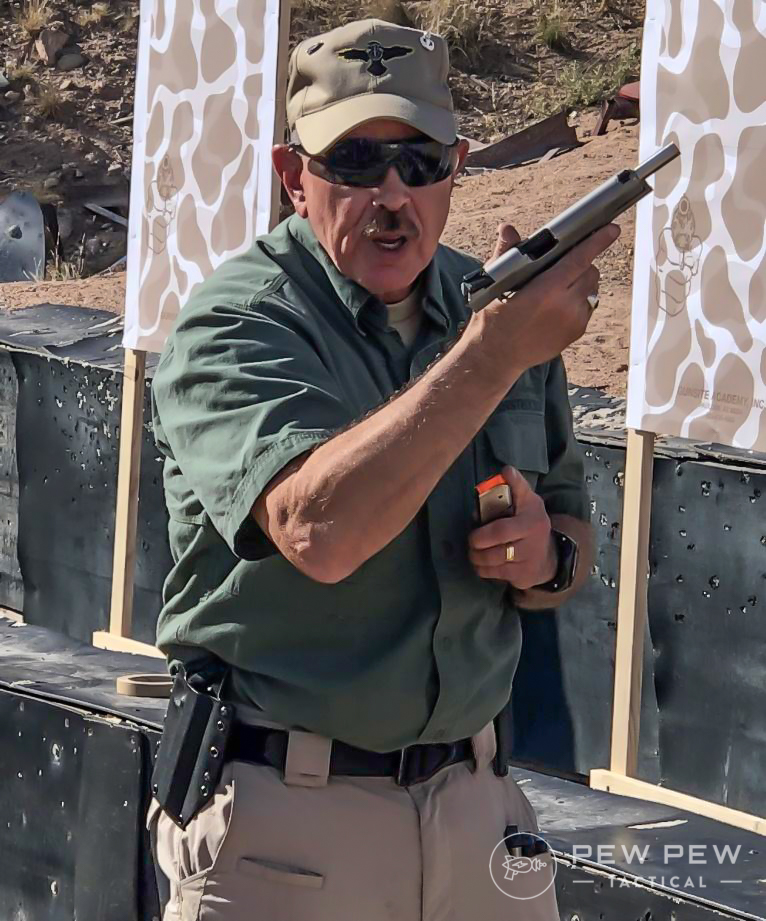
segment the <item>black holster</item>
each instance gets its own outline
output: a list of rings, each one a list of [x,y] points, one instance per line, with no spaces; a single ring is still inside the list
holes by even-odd
[[[226,672],[196,674],[187,678],[184,668],[180,668],[174,679],[162,736],[155,762],[152,778],[152,792],[165,811],[183,829],[214,793],[221,776],[226,748],[234,716],[233,705],[221,701],[219,695]]]
[[[508,775],[511,759],[512,741],[512,708],[510,699],[495,718],[494,723],[496,739],[496,753],[493,762],[493,769],[496,776],[504,777]]]

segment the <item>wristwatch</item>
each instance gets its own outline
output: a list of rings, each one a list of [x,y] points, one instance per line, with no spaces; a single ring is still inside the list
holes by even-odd
[[[566,534],[553,529],[551,533],[554,539],[558,562],[556,571],[553,578],[547,582],[536,586],[536,590],[554,594],[563,592],[571,588],[576,574],[578,558],[578,544]]]

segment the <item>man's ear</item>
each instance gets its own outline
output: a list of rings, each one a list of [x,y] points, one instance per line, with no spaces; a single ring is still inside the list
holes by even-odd
[[[457,151],[458,155],[455,169],[453,175],[453,182],[460,175],[466,158],[469,152],[469,145],[468,141],[464,139],[459,139],[457,146]]]
[[[301,156],[291,147],[287,145],[275,145],[272,149],[272,160],[275,171],[279,177],[296,212],[302,217],[307,217],[305,193],[303,186],[303,173],[304,165]]]

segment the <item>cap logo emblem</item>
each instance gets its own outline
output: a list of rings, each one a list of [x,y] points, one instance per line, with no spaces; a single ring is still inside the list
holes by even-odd
[[[367,71],[374,76],[382,76],[389,70],[384,62],[414,53],[412,48],[401,46],[384,47],[378,41],[372,41],[367,44],[366,49],[352,48],[339,51],[337,56],[350,61],[362,61],[368,64]]]
[[[425,31],[420,37],[420,42],[423,47],[428,51],[433,51],[435,48],[435,42],[430,31]]]

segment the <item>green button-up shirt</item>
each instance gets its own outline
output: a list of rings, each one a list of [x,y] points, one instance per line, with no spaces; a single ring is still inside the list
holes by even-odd
[[[466,255],[441,245],[423,278],[423,325],[411,350],[388,325],[385,305],[338,272],[304,220],[294,215],[244,254],[227,262],[194,292],[171,333],[154,378],[155,434],[165,460],[164,477],[174,566],[166,582],[157,643],[171,659],[192,662],[211,654],[232,665],[231,694],[263,711],[266,718],[381,752],[414,743],[458,739],[478,732],[507,702],[521,646],[519,616],[503,583],[478,578],[467,558],[467,536],[477,526],[475,484],[511,464],[522,470],[544,500],[548,510],[585,518],[587,502],[579,450],[574,439],[562,361],[530,368],[506,396],[476,438],[447,471],[414,521],[382,550],[339,584],[315,583],[285,560],[255,523],[250,511],[265,486],[290,460],[325,441],[390,398],[443,352],[469,318],[459,283],[478,263]],[[364,495],[358,495],[360,514],[364,514]]]

